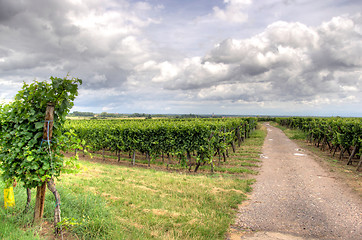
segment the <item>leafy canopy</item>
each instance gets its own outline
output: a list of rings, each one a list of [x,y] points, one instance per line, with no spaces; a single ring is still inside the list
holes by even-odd
[[[71,132],[63,133],[63,125],[76,97],[78,94],[78,85],[82,84],[82,80],[75,78],[68,79],[68,76],[64,78],[50,77],[51,82],[43,81],[35,81],[30,84],[24,83],[22,88],[15,97],[14,101],[8,104],[0,105],[0,166],[4,180],[9,182],[16,178],[24,183],[25,187],[32,188],[41,185],[43,181],[53,176],[58,177],[65,163],[62,152],[70,148],[72,144],[75,144],[74,136]],[[42,141],[45,115],[47,104],[51,102],[55,105],[54,115],[53,136],[50,144]]]

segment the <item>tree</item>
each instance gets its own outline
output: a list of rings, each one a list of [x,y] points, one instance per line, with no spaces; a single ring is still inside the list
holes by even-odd
[[[58,205],[60,204],[54,191],[56,191],[53,178],[58,177],[64,167],[69,161],[65,162],[62,152],[72,147],[75,143],[73,134],[69,132],[63,133],[63,125],[76,97],[78,94],[78,85],[82,84],[81,80],[77,78],[68,79],[68,76],[64,78],[50,77],[51,82],[43,81],[35,81],[30,84],[24,83],[22,88],[15,97],[14,101],[8,104],[3,104],[0,109],[0,121],[1,125],[0,140],[0,159],[3,179],[8,182],[14,181],[16,179],[24,183],[24,187],[28,189],[37,187],[38,189],[48,184],[49,189],[54,193]],[[53,120],[44,121],[46,111],[49,106],[53,106]],[[34,214],[34,222],[37,223],[42,217],[42,212],[38,218],[36,211]]]

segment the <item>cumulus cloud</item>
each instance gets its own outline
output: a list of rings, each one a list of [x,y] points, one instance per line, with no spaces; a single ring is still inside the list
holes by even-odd
[[[312,101],[316,99],[345,99],[355,95],[357,99],[361,92],[361,84],[362,52],[361,15],[336,17],[316,27],[309,27],[300,23],[276,22],[268,26],[262,33],[246,39],[227,39],[219,43],[206,55],[201,59],[196,58],[184,60],[180,63],[166,66],[168,69],[173,68],[178,69],[170,76],[162,73],[154,78],[161,78],[165,89],[192,89],[197,90],[196,96],[201,99],[228,100],[235,101],[239,99],[247,101],[268,101],[272,100],[281,101]]]
[[[159,63],[152,61],[144,63],[136,68],[138,70],[137,74],[143,75],[146,74],[151,77],[151,81],[157,83],[161,83],[166,90],[177,90],[202,89],[200,88],[211,86],[218,83],[228,76],[229,66],[223,63],[209,62],[203,62],[203,58],[198,57],[186,58],[182,61],[178,63],[171,63],[167,61]]]
[[[120,86],[126,80],[129,73],[134,67],[149,58],[149,41],[141,35],[142,29],[152,24],[157,24],[158,20],[152,18],[152,12],[158,10],[146,2],[129,3],[125,1],[90,1],[84,2],[80,0],[58,1],[51,1],[37,0],[30,2],[24,1],[15,3],[9,0],[1,0],[0,5],[0,76],[8,78],[20,71],[28,70],[28,74],[33,77],[46,78],[53,74],[62,76],[68,73],[84,79],[84,87],[89,88],[111,87],[116,85]]]
[[[223,9],[216,6],[213,9],[213,16],[224,21],[227,21],[237,23],[243,23],[247,21],[248,19],[248,15],[245,11],[248,6],[251,5],[252,1],[250,0],[224,0],[225,8]]]
[[[233,101],[254,102],[260,102],[262,96],[270,91],[271,87],[271,83],[267,82],[265,83],[229,83],[221,84],[207,88],[205,88],[199,91],[198,96],[200,99],[209,100],[216,100],[220,101],[233,99]]]
[[[340,15],[340,6],[331,1],[307,4],[303,1],[279,1],[223,0],[217,7],[211,0],[205,4],[195,1],[180,2],[170,1],[158,1],[166,5],[152,5],[153,1],[106,0],[22,1],[0,0],[0,100],[13,97],[23,81],[48,79],[49,75],[58,76],[70,75],[84,79],[76,104],[77,110],[94,111],[89,106],[100,111],[122,109],[129,112],[139,111],[132,108],[150,110],[164,109],[173,113],[179,111],[189,113],[188,109],[211,111],[215,107],[227,111],[236,106],[266,106],[272,109],[271,102],[305,105],[331,104],[335,106],[338,102],[358,104],[362,102],[362,43],[362,15]],[[357,12],[358,1],[351,1],[343,5],[343,12]],[[328,6],[328,11],[319,12]]]

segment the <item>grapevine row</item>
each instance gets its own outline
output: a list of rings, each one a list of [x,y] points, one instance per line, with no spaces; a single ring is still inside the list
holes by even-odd
[[[128,152],[135,162],[135,152],[145,154],[149,164],[153,160],[162,155],[179,157],[181,164],[185,166],[189,165],[191,170],[191,164],[195,166],[195,171],[197,171],[201,164],[211,164],[213,170],[213,156],[217,154],[221,155],[225,157],[228,146],[235,150],[235,145],[242,142],[256,126],[257,122],[257,118],[229,118],[227,119],[197,119],[177,120],[169,119],[135,120],[74,120],[68,121],[67,128],[72,129],[82,141],[82,144],[87,147],[91,151],[109,151],[115,153],[120,161],[120,152]]]
[[[323,118],[301,117],[292,117],[288,118],[277,118],[276,120],[279,124],[293,128],[301,129],[303,131],[307,134],[307,140],[314,143],[315,145],[323,150],[329,150],[334,156],[337,151],[340,151],[339,157],[340,161],[347,152],[348,154],[348,158],[347,165],[352,164],[354,158],[359,156],[360,159],[357,166],[357,170],[359,169],[362,163],[362,119],[350,118]]]

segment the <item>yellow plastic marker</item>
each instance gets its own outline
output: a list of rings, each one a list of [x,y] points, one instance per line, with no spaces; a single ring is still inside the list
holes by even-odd
[[[13,187],[9,187],[9,188],[4,189],[4,204],[5,208],[10,207],[14,207],[15,205],[15,200],[14,196]]]

